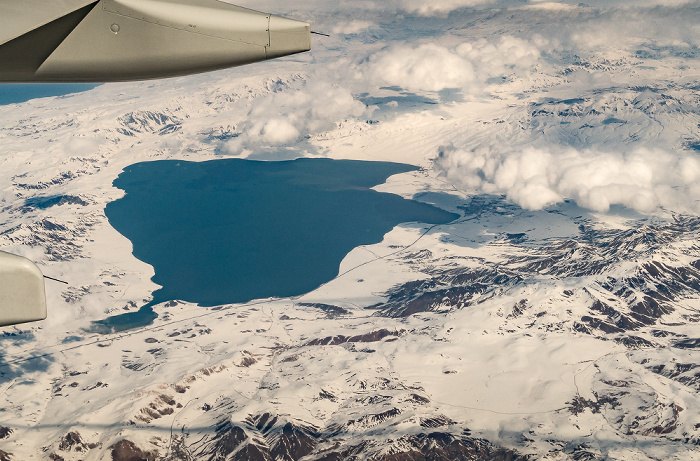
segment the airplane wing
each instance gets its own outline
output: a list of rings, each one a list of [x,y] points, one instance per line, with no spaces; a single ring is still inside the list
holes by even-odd
[[[0,45],[21,35],[51,22],[71,12],[79,9],[89,4],[94,3],[95,0],[57,0],[53,1],[35,0],[27,0],[13,1],[0,1]]]
[[[11,325],[45,319],[47,314],[44,281],[42,273],[34,263],[25,258],[0,251],[0,326]]]
[[[307,23],[255,11],[214,0],[0,0],[0,82],[99,82],[137,80],[175,76],[208,71],[247,64],[310,50],[310,29]]]

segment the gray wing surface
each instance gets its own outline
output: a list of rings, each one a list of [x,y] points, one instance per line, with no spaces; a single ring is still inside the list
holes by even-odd
[[[95,2],[94,0],[0,0],[0,45],[28,32],[45,25],[63,16]]]
[[[25,258],[0,251],[0,326],[12,325],[45,319],[47,315],[43,275],[37,266]]]
[[[98,82],[136,80],[176,76],[237,66],[302,52],[310,49],[310,28],[307,23],[255,11],[215,0],[43,0],[0,0],[0,82]]]

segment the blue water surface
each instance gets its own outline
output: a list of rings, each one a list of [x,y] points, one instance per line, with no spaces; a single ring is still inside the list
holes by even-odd
[[[342,259],[356,246],[381,242],[385,234],[399,223],[416,222],[435,224],[449,223],[459,216],[430,205],[391,194],[374,191],[371,187],[384,183],[390,175],[416,170],[415,166],[393,163],[322,159],[302,159],[280,162],[265,162],[236,159],[225,159],[204,162],[160,161],[139,163],[128,167],[113,183],[127,193],[124,197],[107,205],[105,212],[112,226],[132,241],[134,256],[155,268],[153,281],[163,287],[153,293],[153,304],[171,300],[183,300],[206,306],[247,302],[259,298],[297,296],[311,291],[337,276]],[[126,314],[102,322],[112,329],[128,328],[156,318],[148,305],[140,314]]]
[[[4,105],[25,102],[32,99],[47,97],[60,96],[87,91],[95,88],[99,84],[85,84],[81,83],[75,84],[64,83],[56,84],[47,84],[29,83],[27,84],[0,84],[0,105]]]

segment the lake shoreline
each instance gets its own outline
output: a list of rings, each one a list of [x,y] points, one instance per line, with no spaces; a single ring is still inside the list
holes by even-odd
[[[225,159],[202,162],[190,162],[174,160],[139,163],[126,168],[113,184],[127,193],[124,197],[107,205],[105,212],[111,225],[132,242],[134,256],[154,267],[155,275],[152,280],[163,288],[153,292],[153,300],[139,311],[143,321],[151,322],[156,318],[151,306],[172,300],[180,300],[208,307],[225,304],[243,304],[256,299],[293,297],[305,294],[335,278],[343,258],[354,248],[381,242],[385,234],[399,224],[409,222],[446,224],[459,216],[428,204],[372,190],[393,175],[417,170],[416,166],[386,162],[371,162],[306,158],[280,162],[265,162],[237,159]],[[133,325],[142,326],[137,313],[128,313],[98,322],[106,329]]]

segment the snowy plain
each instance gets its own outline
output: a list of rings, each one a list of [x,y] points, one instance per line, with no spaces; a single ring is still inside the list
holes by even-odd
[[[2,329],[0,371],[0,459],[115,460],[126,446],[143,459],[410,459],[417,452],[440,459],[616,459],[623,460],[700,459],[700,245],[700,3],[691,1],[610,1],[566,2],[490,0],[289,2],[265,0],[237,4],[305,20],[332,37],[315,37],[311,53],[216,73],[159,81],[103,85],[87,92],[0,107],[0,249],[31,257],[47,275],[69,281],[70,287],[48,283],[49,318],[44,322]],[[451,224],[433,227],[414,222],[397,226],[379,244],[355,248],[341,263],[338,277],[304,296],[206,308],[175,301],[154,307],[159,318],[149,327],[107,335],[87,332],[92,321],[138,309],[158,287],[150,281],[154,269],[131,256],[131,243],[108,224],[103,208],[124,194],[111,183],[125,167],[137,162],[162,159],[207,160],[231,157],[276,161],[304,157],[392,161],[420,166],[421,170],[395,176],[375,189],[434,204],[462,216]],[[40,207],[41,198],[63,197],[57,205]],[[449,450],[478,447],[470,456]]]

